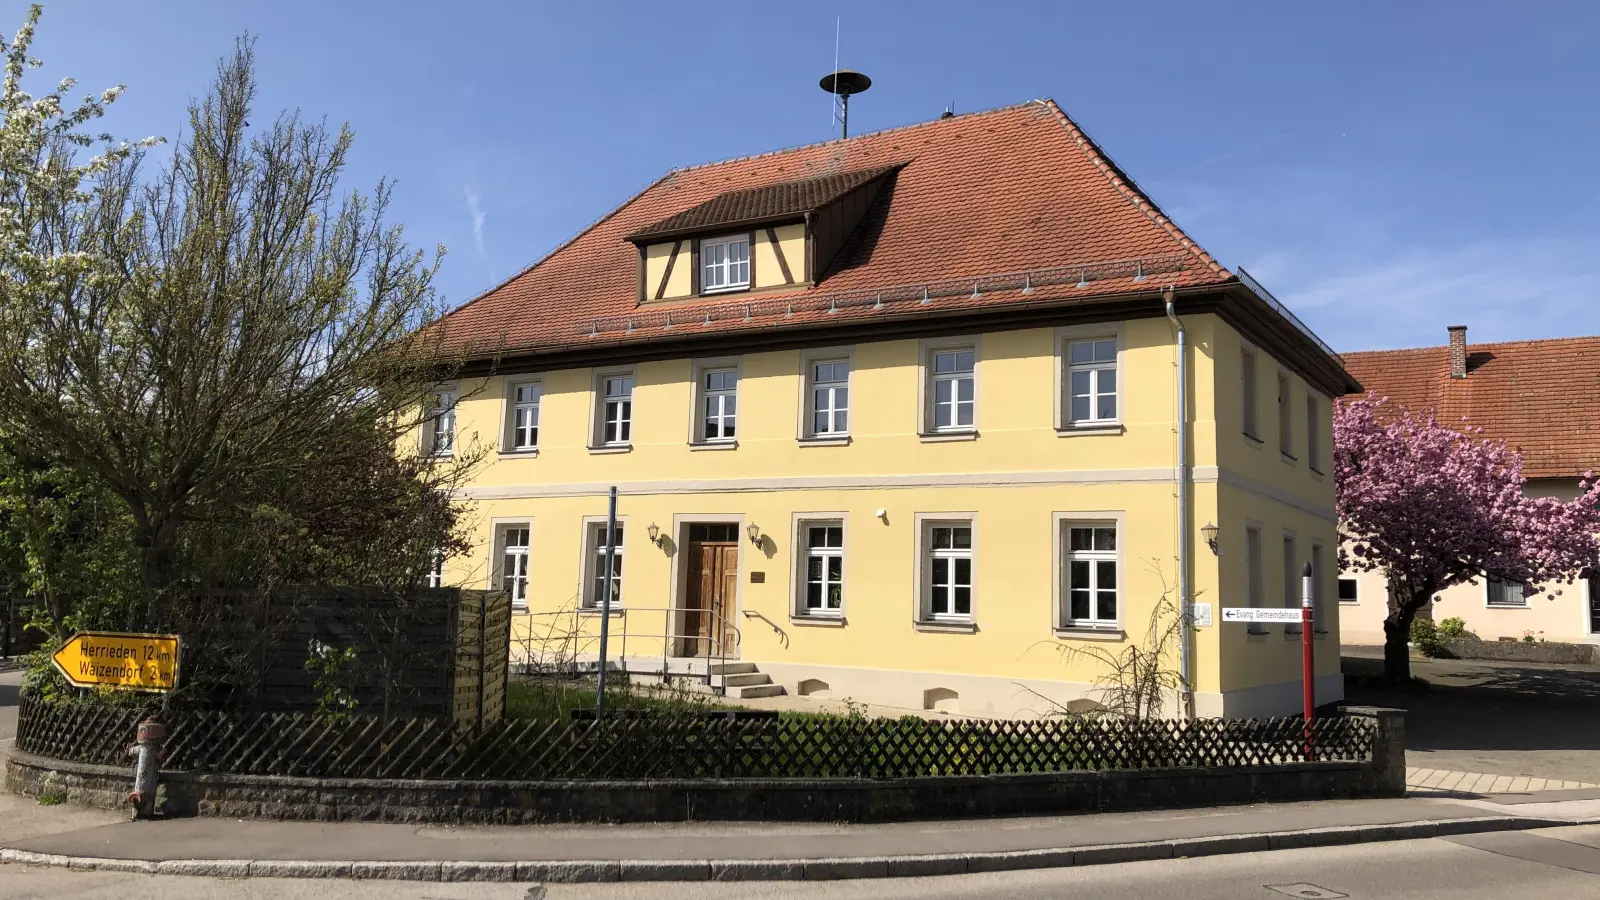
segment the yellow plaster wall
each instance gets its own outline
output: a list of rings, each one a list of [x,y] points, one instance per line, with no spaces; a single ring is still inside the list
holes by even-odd
[[[786,284],[776,253],[764,227],[754,229],[755,239],[752,252],[755,263],[755,288],[779,286]],[[792,283],[797,283],[805,280],[805,241],[803,224],[791,224],[773,228],[777,237],[792,279]]]
[[[660,299],[678,299],[691,295],[691,270],[692,266],[689,240],[682,240],[647,245],[645,253],[645,297],[647,301],[655,299],[669,260],[672,256],[674,246],[681,243],[677,259],[673,264],[666,291]]]

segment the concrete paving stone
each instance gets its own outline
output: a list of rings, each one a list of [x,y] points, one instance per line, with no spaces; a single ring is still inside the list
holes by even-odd
[[[708,881],[711,876],[711,864],[709,860],[662,861],[656,860],[625,860],[620,863],[620,881]]]
[[[620,880],[620,863],[616,861],[547,861],[543,862],[523,862],[517,864],[517,880],[562,883],[616,882]]]
[[[89,870],[143,874],[154,874],[156,864],[152,861],[85,857],[69,857],[67,867],[70,869]]]
[[[809,859],[803,861],[803,876],[805,880],[829,880],[888,877],[888,859],[884,857],[860,857],[858,858],[831,858]]]
[[[801,860],[713,860],[710,864],[710,873],[712,881],[775,881],[798,880],[804,878],[804,866]]]
[[[518,876],[517,864],[513,862],[479,862],[447,861],[439,864],[440,868],[439,880],[445,882],[515,882]]]
[[[249,876],[250,860],[164,860],[156,863],[155,875],[177,875],[224,878],[243,878]]]
[[[1269,836],[1265,834],[1242,834],[1211,837],[1184,838],[1171,841],[1174,857],[1196,857],[1236,853],[1263,852],[1269,849]]]
[[[440,879],[440,862],[390,861],[381,862],[357,862],[352,865],[350,877],[357,879],[422,881],[434,882]]]
[[[1496,776],[1491,783],[1488,792],[1493,793],[1497,793],[1506,792],[1509,788],[1510,778],[1506,776]]]
[[[1119,863],[1163,859],[1170,859],[1175,855],[1173,842],[1164,841],[1160,842],[1135,843],[1074,848],[1074,865],[1081,866]]]
[[[0,862],[7,862],[38,866],[67,867],[69,863],[69,857],[63,855],[42,853],[22,850],[5,849],[0,851]]]
[[[1075,865],[1075,851],[1071,849],[1044,849],[1040,850],[997,852],[970,855],[967,864],[969,873],[1012,871],[1018,870],[1069,867]]]
[[[968,872],[968,856],[964,854],[942,854],[912,857],[890,858],[888,865],[888,876],[895,878],[964,874]]]
[[[296,878],[350,878],[354,864],[350,861],[304,861],[258,860],[250,863],[249,875],[253,877]]]

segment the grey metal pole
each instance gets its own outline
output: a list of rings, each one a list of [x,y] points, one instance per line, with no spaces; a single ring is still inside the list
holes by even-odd
[[[613,485],[609,491],[609,502],[606,538],[605,571],[600,629],[599,664],[596,709],[596,720],[603,718],[604,712],[607,669],[607,647],[609,627],[609,615],[612,603],[617,501],[617,489]]]
[[[1190,648],[1193,618],[1190,578],[1191,510],[1192,505],[1188,450],[1189,439],[1187,385],[1187,347],[1185,327],[1176,314],[1173,293],[1169,287],[1164,296],[1166,314],[1176,331],[1177,371],[1178,475],[1179,508],[1178,551],[1178,581],[1180,624],[1179,658],[1182,687],[1181,703],[1184,719],[1194,719],[1194,694]]]

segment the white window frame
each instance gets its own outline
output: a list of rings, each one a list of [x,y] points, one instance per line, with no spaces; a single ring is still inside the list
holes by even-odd
[[[593,394],[594,398],[592,415],[591,450],[618,450],[631,448],[632,444],[635,396],[637,389],[637,375],[634,368],[599,371],[594,376]],[[616,421],[626,425],[626,438],[606,441],[606,428],[611,422],[610,406],[611,402],[626,402],[627,414]],[[620,401],[607,400],[607,382],[612,379],[629,379],[630,385],[626,400]]]
[[[1123,597],[1124,578],[1123,551],[1124,542],[1123,515],[1119,512],[1100,513],[1053,513],[1056,552],[1055,603],[1055,627],[1057,631],[1121,632],[1125,609]],[[1071,564],[1075,561],[1091,561],[1091,617],[1084,619],[1072,618],[1071,599]],[[1110,529],[1114,531],[1114,550],[1100,550],[1076,551],[1071,550],[1071,532],[1073,528]],[[1115,617],[1107,620],[1099,615],[1099,562],[1114,562]]]
[[[1348,600],[1344,599],[1341,590],[1338,602],[1344,605],[1358,605],[1360,602],[1361,589],[1360,588],[1360,579],[1356,577],[1340,575],[1337,580],[1336,586],[1348,581],[1354,586],[1355,597]]]
[[[582,569],[581,610],[588,612],[599,612],[604,601],[603,590],[604,545],[600,542],[606,534],[608,519],[603,516],[584,516],[582,523],[583,530],[582,543],[584,558]],[[621,542],[615,546],[614,558],[612,610],[621,609],[626,569],[624,565],[625,548],[629,533],[624,515],[616,518],[616,529],[621,532]]]
[[[966,336],[919,342],[919,403],[921,411],[921,437],[935,439],[964,438],[975,436],[978,430],[981,405],[981,380],[982,358],[981,342],[978,336]],[[939,355],[970,352],[973,358],[973,366],[970,378],[972,392],[971,407],[971,423],[957,425],[961,403],[957,387],[967,373],[957,372],[940,374],[936,372],[936,359]],[[937,425],[936,397],[939,383],[952,383],[951,413],[953,422],[948,425]]]
[[[537,378],[507,379],[505,390],[505,428],[501,453],[537,453],[539,445],[538,433],[542,416],[543,382]],[[531,412],[533,439],[531,443],[521,443],[525,427],[524,412]],[[519,401],[520,392],[525,388],[534,388],[537,393],[532,401]]]
[[[1307,427],[1306,454],[1309,469],[1314,473],[1323,474],[1321,456],[1321,428],[1319,395],[1308,387],[1306,407],[1306,423]]]
[[[1484,579],[1485,587],[1485,607],[1495,609],[1529,609],[1528,597],[1520,593],[1521,582],[1509,581],[1504,581],[1494,576],[1485,575]],[[1495,602],[1496,587],[1504,593],[1506,588],[1512,585],[1518,585],[1518,592],[1515,602]]]
[[[454,385],[442,385],[430,393],[430,402],[434,405],[422,423],[421,440],[421,455],[447,457],[452,456],[457,437],[457,416],[459,401],[458,388]]]
[[[1285,371],[1279,370],[1277,380],[1279,394],[1277,403],[1279,423],[1278,432],[1280,455],[1287,461],[1295,461],[1293,434],[1293,401],[1294,385],[1292,377]]]
[[[1061,408],[1060,428],[1101,428],[1119,425],[1122,420],[1122,351],[1120,334],[1106,334],[1097,336],[1068,337],[1062,341],[1060,353],[1064,365],[1061,394],[1057,401]],[[1090,379],[1088,416],[1082,418],[1074,416],[1073,409],[1076,394],[1073,385],[1073,376],[1077,373],[1087,373]],[[1086,345],[1092,347],[1091,354],[1097,353],[1100,346],[1107,343],[1113,345],[1113,358],[1109,361],[1094,359],[1089,362],[1073,363],[1073,347]],[[1114,405],[1114,415],[1107,417],[1099,415],[1099,400],[1110,395]],[[1110,391],[1102,390],[1103,375],[1110,372],[1114,384]]]
[[[917,534],[916,549],[918,560],[917,620],[919,624],[965,626],[969,628],[975,622],[978,605],[977,553],[979,539],[976,513],[941,513],[916,516]],[[955,581],[956,561],[968,559],[968,612],[964,614],[954,612],[955,602],[953,589],[950,598],[950,610],[937,614],[932,607],[934,559],[948,559],[946,585],[953,587],[961,586]],[[935,528],[964,528],[970,531],[969,547],[962,549],[933,549],[933,533]]]
[[[1240,352],[1241,375],[1241,429],[1243,434],[1256,442],[1260,442],[1259,429],[1259,387],[1258,383],[1259,353],[1254,347],[1243,345]]]
[[[828,442],[848,440],[853,420],[857,414],[854,406],[857,396],[855,385],[855,368],[853,348],[824,348],[802,354],[801,380],[803,393],[799,407],[799,436],[802,441]],[[845,401],[842,409],[836,404],[829,407],[829,422],[836,425],[839,412],[844,414],[844,429],[819,431],[814,428],[817,409],[815,405],[816,389],[823,384],[830,387],[830,401],[837,399],[837,388],[844,387]],[[815,366],[827,363],[844,363],[847,368],[845,381],[816,382]]]
[[[847,556],[849,543],[849,532],[846,513],[813,513],[795,514],[794,521],[792,546],[796,548],[791,618],[802,620],[843,620],[848,596],[844,587],[849,572]],[[810,562],[813,557],[825,559],[836,558],[840,560],[840,579],[838,583],[840,602],[838,608],[829,608],[825,605],[815,608],[809,606]],[[841,547],[812,548],[809,533],[811,528],[839,528]],[[824,566],[824,591],[831,582]]]
[[[532,519],[491,519],[493,539],[491,548],[493,555],[489,569],[488,590],[498,591],[507,589],[507,578],[506,563],[509,533],[520,530],[526,533],[527,537],[521,555],[523,570],[522,574],[512,573],[510,577],[520,579],[522,597],[519,602],[514,584],[511,593],[513,610],[520,612],[528,610],[531,579],[527,576],[531,570]]]
[[[429,555],[429,567],[424,579],[425,586],[431,588],[440,588],[445,586],[444,574],[443,570],[445,561],[444,554],[439,551],[435,551]]]
[[[691,445],[732,445],[737,443],[739,387],[743,380],[742,368],[738,360],[699,360],[694,365],[695,383],[690,440]],[[707,400],[718,397],[730,398],[735,411],[715,417],[721,420],[728,420],[734,429],[734,435],[728,436],[706,437],[706,427],[710,418],[707,413]],[[712,391],[706,385],[711,373],[731,372],[735,379],[735,388]],[[726,408],[724,403],[719,405],[719,412]]]
[[[712,239],[702,240],[699,245],[700,291],[701,295],[747,290],[753,285],[753,273],[752,242],[749,232]],[[734,261],[725,251],[720,262],[710,262],[711,251],[742,245],[744,249],[743,261]],[[708,276],[713,270],[720,270],[724,279],[720,284],[712,285]],[[744,279],[740,282],[733,279],[741,265]]]

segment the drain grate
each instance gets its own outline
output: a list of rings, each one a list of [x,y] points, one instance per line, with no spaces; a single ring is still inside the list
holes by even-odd
[[[1304,900],[1341,900],[1349,895],[1307,883],[1277,885],[1264,885],[1267,889]]]

